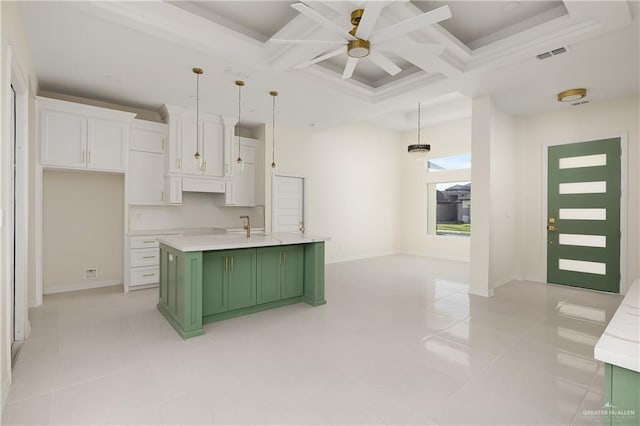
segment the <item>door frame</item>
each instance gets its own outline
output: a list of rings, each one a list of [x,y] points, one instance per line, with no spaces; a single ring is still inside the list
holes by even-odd
[[[13,277],[14,281],[15,294],[11,288],[9,296],[13,292],[14,306],[9,307],[10,315],[14,315],[15,320],[13,334],[15,341],[21,341],[27,338],[30,330],[28,319],[27,293],[28,253],[28,226],[29,216],[28,201],[29,133],[29,87],[25,75],[16,60],[12,46],[8,46],[6,75],[10,77],[6,87],[9,91],[12,84],[15,90],[16,114],[16,146],[20,148],[13,153],[14,144],[8,131],[2,136],[10,143],[3,143],[3,181],[8,183],[3,184],[3,193],[8,194],[6,185],[14,185],[15,191],[13,200],[6,200],[3,207],[6,220],[4,225],[6,229],[15,229],[13,236],[15,243],[15,250],[13,254],[14,267],[5,269],[4,280],[9,283]],[[3,263],[7,264],[11,259],[10,248],[14,241],[10,241],[10,233],[5,231],[3,244],[8,250],[4,253]],[[16,170],[15,179],[10,176],[12,155],[15,155]],[[5,105],[4,111],[8,120],[10,106]],[[15,216],[8,211],[15,209]]]
[[[302,180],[303,202],[302,210],[302,215],[303,225],[306,232],[309,217],[307,212],[309,211],[308,206],[308,178],[301,176],[278,174],[273,174],[271,178],[271,232],[275,232],[274,229],[274,223],[276,214],[276,199],[275,182],[276,178],[280,177],[289,178],[296,178]]]
[[[620,294],[625,295],[629,287],[627,274],[628,246],[627,226],[628,220],[628,135],[627,131],[615,134],[609,134],[586,137],[576,140],[547,143],[542,146],[542,204],[540,230],[542,238],[541,250],[542,256],[542,263],[544,275],[544,282],[546,282],[547,276],[547,257],[548,235],[546,230],[548,214],[548,150],[550,146],[556,146],[607,139],[619,138],[621,146],[621,172],[620,176],[621,182],[620,217],[620,230],[621,234],[620,243]]]

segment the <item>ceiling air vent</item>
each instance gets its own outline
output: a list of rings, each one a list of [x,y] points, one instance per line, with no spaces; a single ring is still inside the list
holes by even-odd
[[[589,100],[582,100],[584,101],[576,102],[575,102],[570,105],[574,106],[578,106],[580,105],[589,103]]]
[[[557,55],[567,52],[569,50],[565,47],[561,47],[545,52],[542,53],[537,55],[536,57],[540,60],[546,59],[551,57]]]

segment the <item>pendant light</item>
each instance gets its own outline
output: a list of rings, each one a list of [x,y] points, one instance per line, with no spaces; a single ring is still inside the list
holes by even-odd
[[[272,97],[272,161],[271,168],[272,166],[272,171],[275,171],[276,166],[275,159],[275,107],[276,97],[278,96],[278,92],[276,91],[270,91],[269,93]]]
[[[194,155],[195,160],[199,163],[201,156],[199,152],[199,139],[200,141],[199,134],[199,77],[204,73],[203,69],[197,67],[192,69],[193,73],[196,74],[196,151]]]
[[[421,105],[422,104],[418,103],[418,113],[417,140],[417,144],[413,144],[408,146],[408,152],[413,155],[416,160],[420,161],[426,158],[427,154],[430,150],[430,144],[421,144],[420,138],[421,126]]]
[[[241,157],[241,140],[240,142],[241,134],[241,105],[241,88],[245,85],[244,81],[238,80],[234,82],[238,88],[238,119],[237,126],[238,148],[238,157],[236,161],[240,167],[241,171],[244,170],[244,163]]]

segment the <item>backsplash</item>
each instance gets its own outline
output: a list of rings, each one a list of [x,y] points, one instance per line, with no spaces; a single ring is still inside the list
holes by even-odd
[[[239,216],[244,215],[250,215],[252,227],[259,228],[264,227],[264,207],[224,207],[216,205],[216,198],[225,196],[221,194],[183,192],[182,199],[182,205],[170,206],[130,206],[129,231],[202,227],[237,228],[244,226]]]

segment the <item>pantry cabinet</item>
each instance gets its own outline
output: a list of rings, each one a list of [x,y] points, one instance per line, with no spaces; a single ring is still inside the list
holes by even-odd
[[[136,114],[53,99],[38,97],[37,101],[39,113],[41,160],[42,165],[46,167],[73,169],[87,169],[99,171],[124,172],[127,167],[127,159],[129,140],[129,124]]]

